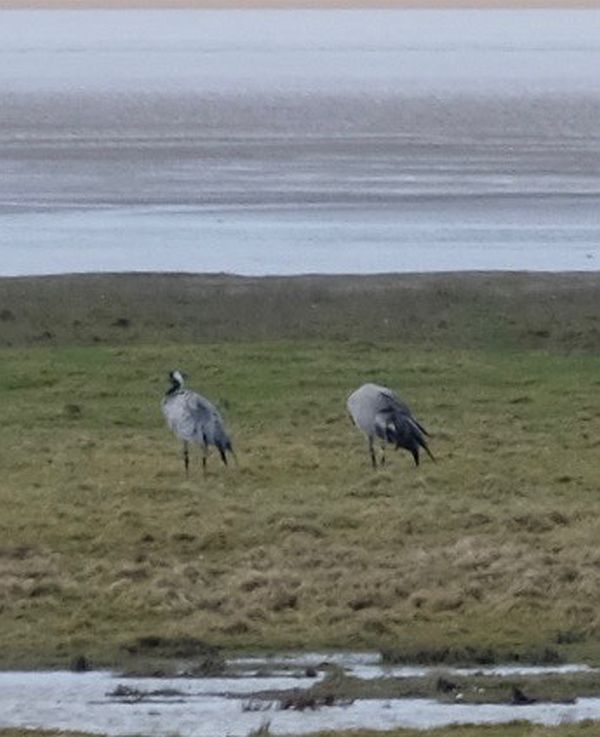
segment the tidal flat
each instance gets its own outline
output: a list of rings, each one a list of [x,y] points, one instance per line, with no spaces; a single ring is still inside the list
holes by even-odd
[[[600,263],[600,163],[596,126],[600,113],[598,10],[323,10],[297,9],[285,11],[127,11],[91,10],[81,13],[66,10],[5,12],[0,25],[0,271],[5,276],[98,271],[228,271],[248,275],[318,273],[430,272],[476,270],[595,271]]]

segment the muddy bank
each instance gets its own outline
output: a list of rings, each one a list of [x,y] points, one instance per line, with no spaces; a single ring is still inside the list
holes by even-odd
[[[456,668],[442,672],[429,668],[406,667],[402,670],[386,668],[375,653],[310,653],[277,656],[229,659],[221,675],[202,678],[179,677],[161,678],[122,677],[103,670],[80,674],[58,671],[0,673],[0,727],[19,727],[97,731],[112,735],[138,733],[196,735],[228,735],[244,737],[268,722],[271,734],[301,734],[324,729],[341,729],[410,727],[424,729],[454,724],[501,724],[516,720],[548,725],[600,718],[600,697],[546,699],[534,697],[536,679],[597,679],[597,672],[584,666],[568,666],[533,669],[526,666],[510,666],[500,676],[497,669],[481,668],[475,672]],[[502,701],[483,698],[500,679],[510,689],[511,697]],[[379,669],[379,680],[363,679],[365,668]],[[439,687],[452,681],[462,680],[462,692]],[[354,694],[344,690],[344,680],[355,683]],[[431,693],[424,687],[430,682],[437,684]],[[477,700],[470,699],[470,693],[479,695]]]
[[[571,351],[596,352],[600,347],[600,272],[553,274],[471,273],[356,276],[238,277],[227,275],[175,274],[101,274],[6,278],[0,279],[0,346],[118,344],[122,343],[318,339],[381,341],[400,340],[421,344],[479,347],[498,345]]]

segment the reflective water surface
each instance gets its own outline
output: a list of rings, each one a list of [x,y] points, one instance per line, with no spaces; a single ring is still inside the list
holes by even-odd
[[[149,735],[179,734],[183,737],[244,737],[267,720],[273,733],[304,734],[323,729],[342,729],[376,727],[383,730],[398,727],[428,728],[458,723],[493,724],[519,719],[550,725],[586,719],[600,719],[600,698],[581,698],[572,704],[539,703],[529,705],[441,703],[431,699],[365,699],[341,706],[326,706],[300,711],[282,710],[277,702],[253,700],[250,695],[258,691],[308,688],[324,675],[326,664],[334,664],[354,676],[367,679],[383,675],[402,677],[426,676],[437,671],[431,668],[408,666],[385,666],[375,653],[291,653],[276,656],[236,658],[228,662],[227,676],[200,678],[125,678],[103,670],[78,674],[63,671],[45,672],[0,672],[0,727],[21,727],[88,731],[116,735],[138,734]],[[551,667],[509,665],[492,667],[445,669],[447,673],[477,673],[504,676],[570,673],[589,670],[585,665],[567,665]],[[307,675],[306,667],[316,668],[316,674]]]
[[[426,11],[289,11],[4,11],[0,21],[0,275],[98,271],[220,271],[244,274],[349,273],[466,270],[598,270],[600,262],[600,151],[597,122],[600,117],[600,10]]]

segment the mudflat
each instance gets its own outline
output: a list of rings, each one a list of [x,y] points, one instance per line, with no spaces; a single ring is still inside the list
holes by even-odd
[[[378,12],[265,12],[137,12],[110,13],[6,13],[0,28],[3,63],[0,67],[0,157],[3,173],[0,183],[0,272],[5,275],[91,271],[229,271],[242,274],[353,273],[468,270],[594,270],[600,260],[598,119],[600,110],[598,14],[592,11],[410,13]]]
[[[569,9],[598,7],[598,0],[0,0],[0,8],[73,9],[98,8],[115,9],[137,8],[144,9],[256,9],[267,8],[278,9],[295,8],[334,9],[357,8],[363,9],[376,8],[450,8],[562,8]]]

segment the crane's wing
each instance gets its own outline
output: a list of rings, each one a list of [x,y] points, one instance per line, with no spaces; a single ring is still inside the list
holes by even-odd
[[[212,403],[204,397],[194,392],[189,392],[186,398],[186,406],[190,419],[194,426],[194,434],[198,439],[209,443],[214,442],[214,429],[219,419],[218,412]]]
[[[184,391],[163,399],[162,407],[163,413],[170,428],[184,440],[204,442],[205,429],[211,422],[213,408],[210,402],[194,392]]]
[[[196,433],[204,442],[215,445],[220,451],[232,449],[231,442],[221,415],[215,406],[207,399],[199,394],[194,393],[189,402],[190,411],[196,420]]]
[[[393,391],[385,387],[380,387],[381,400],[379,408],[383,411],[391,411],[405,415],[410,419],[425,436],[429,436],[429,432],[424,428],[422,424],[417,421],[408,405],[403,401],[399,399]]]
[[[378,409],[383,410],[394,410],[412,416],[412,413],[409,407],[404,401],[400,400],[396,394],[390,389],[386,387],[378,387],[379,391],[378,402]]]
[[[387,441],[410,451],[417,466],[419,462],[419,448],[423,448],[433,460],[433,455],[429,449],[426,439],[428,432],[414,417],[408,405],[398,398],[395,393],[384,387],[380,387],[375,422],[376,434]]]
[[[209,400],[195,392],[188,391],[183,394],[186,410],[200,422],[207,422],[216,410],[214,406]]]

